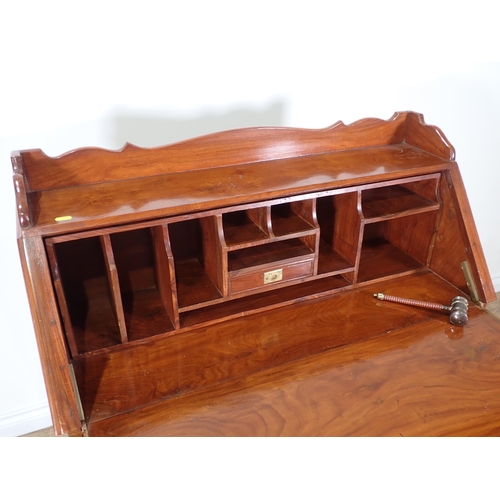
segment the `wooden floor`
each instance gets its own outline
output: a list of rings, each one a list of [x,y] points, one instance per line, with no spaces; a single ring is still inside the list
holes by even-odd
[[[203,390],[176,398],[176,404],[166,401],[142,409],[139,421],[149,421],[147,435],[192,436],[246,435],[273,436],[321,435],[338,436],[421,436],[500,435],[500,345],[497,332],[500,315],[500,292],[497,300],[486,307],[491,314],[483,315],[479,309],[471,309],[470,320],[463,330],[455,329],[443,317],[408,328],[404,337],[393,331],[385,335],[382,342],[376,338],[339,348],[292,363],[223,384],[215,390]],[[144,435],[144,427],[134,428],[125,414],[91,425],[90,435],[112,435],[117,432],[129,435]],[[25,435],[42,437],[55,436],[51,428]],[[440,404],[445,396],[447,405]],[[154,420],[160,413],[162,419]]]

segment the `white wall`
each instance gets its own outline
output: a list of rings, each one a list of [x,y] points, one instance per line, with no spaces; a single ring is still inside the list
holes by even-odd
[[[347,123],[369,116],[387,119],[396,111],[412,110],[424,113],[427,122],[440,126],[457,150],[457,154],[496,289],[500,291],[500,212],[498,202],[500,174],[496,143],[500,134],[500,62],[485,62],[499,57],[493,3],[476,1],[472,12],[458,2],[411,3],[416,7],[402,7],[403,2],[300,2],[252,1],[112,2],[106,1],[66,2],[18,0],[0,8],[0,86],[0,216],[3,230],[0,234],[3,268],[0,292],[0,435],[19,435],[51,424],[16,245],[14,199],[11,178],[10,151],[17,149],[40,148],[53,156],[84,145],[118,149],[127,140],[143,146],[154,146],[221,129],[259,125],[277,125],[320,128],[341,119]]]

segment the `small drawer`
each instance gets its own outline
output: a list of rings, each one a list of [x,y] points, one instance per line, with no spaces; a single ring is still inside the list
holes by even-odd
[[[239,271],[236,273],[231,273],[229,277],[230,294],[235,294],[260,288],[264,289],[275,284],[287,282],[312,276],[313,272],[313,259],[281,265],[278,263],[264,269],[243,271]]]

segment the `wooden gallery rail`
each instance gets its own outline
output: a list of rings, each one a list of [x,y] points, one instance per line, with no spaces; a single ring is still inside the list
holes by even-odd
[[[452,146],[437,127],[426,125],[420,113],[396,113],[390,120],[366,119],[347,126],[340,122],[326,129],[252,128],[218,133],[159,148],[144,149],[127,144],[121,152],[83,148],[52,159],[39,150],[16,152],[12,157],[18,213],[20,253],[56,434],[101,436],[220,435],[500,435],[500,323],[484,309],[484,304],[496,299]],[[445,304],[458,295],[469,300],[468,321],[463,327],[450,324],[447,313],[376,300],[375,292]]]

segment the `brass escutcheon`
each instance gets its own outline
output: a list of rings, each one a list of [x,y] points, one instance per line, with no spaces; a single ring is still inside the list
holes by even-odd
[[[279,269],[270,271],[264,273],[264,284],[266,284],[276,282],[282,280],[283,276],[283,269]]]

